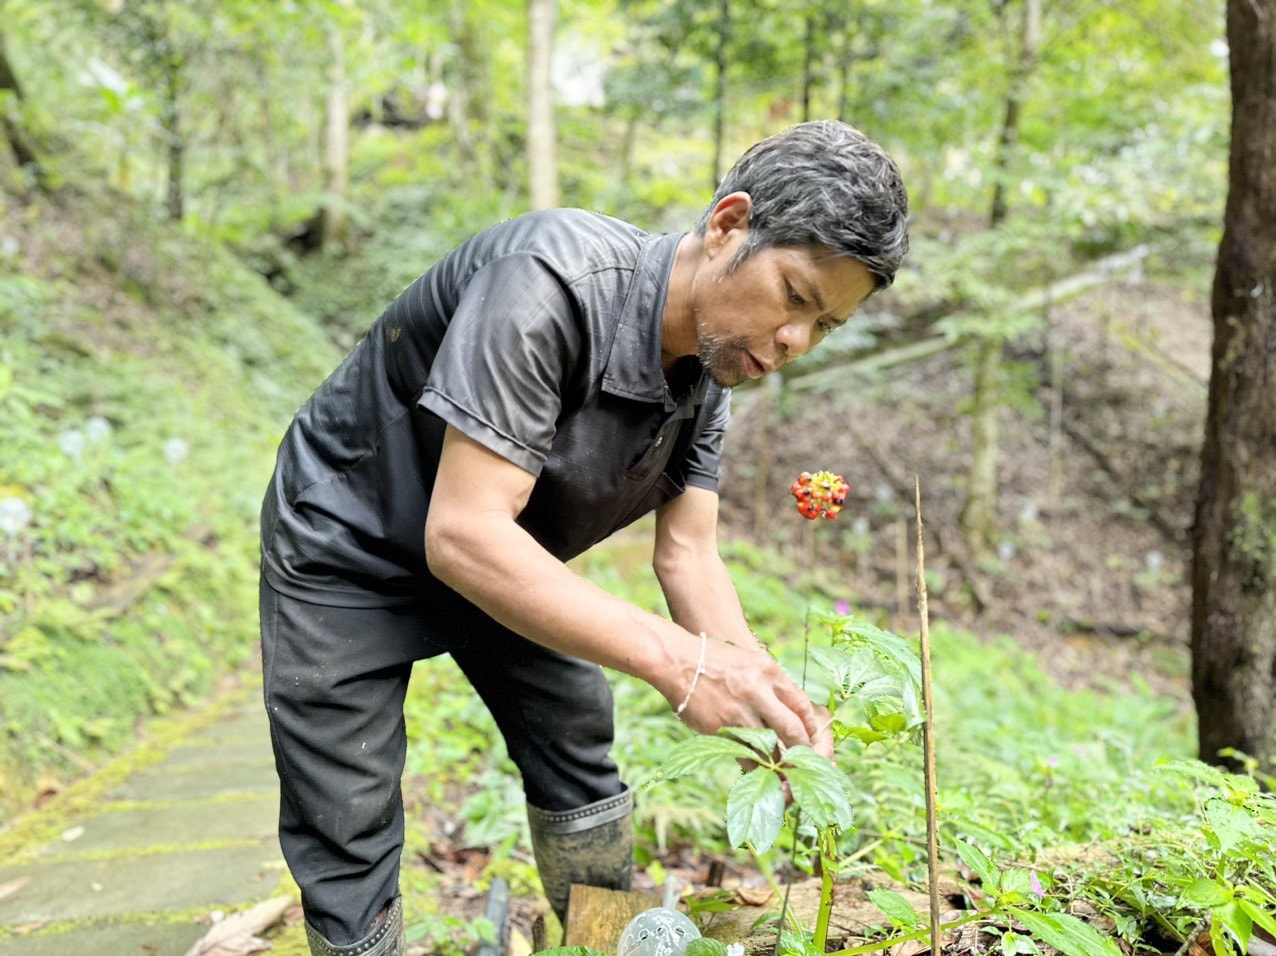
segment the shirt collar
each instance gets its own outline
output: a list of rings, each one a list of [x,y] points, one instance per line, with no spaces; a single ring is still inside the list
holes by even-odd
[[[631,284],[622,309],[603,375],[602,386],[604,391],[620,397],[663,405],[671,412],[677,405],[667,386],[662,367],[661,344],[664,311],[675,254],[682,234],[650,236],[640,251]],[[702,373],[700,380],[688,393],[694,402],[702,402],[708,387],[708,377]]]

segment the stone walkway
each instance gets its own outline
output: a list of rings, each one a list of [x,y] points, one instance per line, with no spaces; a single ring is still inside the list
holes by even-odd
[[[181,956],[206,933],[209,912],[234,910],[290,891],[276,838],[277,788],[266,721],[257,688],[239,691],[163,745],[155,757],[108,786],[82,810],[57,818],[57,825],[0,863],[0,956]]]

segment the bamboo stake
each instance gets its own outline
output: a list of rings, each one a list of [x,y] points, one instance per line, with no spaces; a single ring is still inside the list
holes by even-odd
[[[938,883],[938,841],[936,811],[936,775],[927,591],[924,575],[924,551],[922,529],[922,515],[919,477],[915,475],[917,570],[918,605],[920,620],[920,648],[923,700],[925,715],[923,733],[927,828],[931,946],[931,956],[942,956]]]

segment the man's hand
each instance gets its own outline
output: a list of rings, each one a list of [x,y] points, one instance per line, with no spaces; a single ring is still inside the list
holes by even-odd
[[[687,705],[680,716],[691,727],[701,733],[712,734],[724,727],[766,727],[775,731],[783,748],[806,745],[829,759],[833,754],[833,741],[827,711],[814,705],[804,692],[756,642],[744,648],[708,637],[705,646],[703,671],[695,678],[700,649],[689,644],[687,665],[666,684],[662,680],[658,686],[675,709],[685,700]]]
[[[707,633],[704,668],[680,717],[695,730],[711,734],[726,726],[767,727],[775,730],[784,747],[808,745],[827,757],[832,757],[832,737],[827,713],[814,706],[801,688],[780,668],[749,630],[737,593],[717,548],[718,495],[713,491],[693,486],[658,510],[654,565],[674,621],[692,633]],[[685,653],[680,647],[666,652],[677,655],[658,681],[652,681],[675,709],[686,699],[700,654],[699,644],[687,642]]]

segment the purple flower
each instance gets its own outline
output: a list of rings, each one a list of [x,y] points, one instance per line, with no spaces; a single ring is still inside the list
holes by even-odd
[[[851,609],[849,602],[842,600],[838,600],[834,606],[835,613],[845,616],[849,614]]]
[[[1044,896],[1044,888],[1035,870],[1031,870],[1030,873],[1030,880],[1033,892],[1039,896]]]

